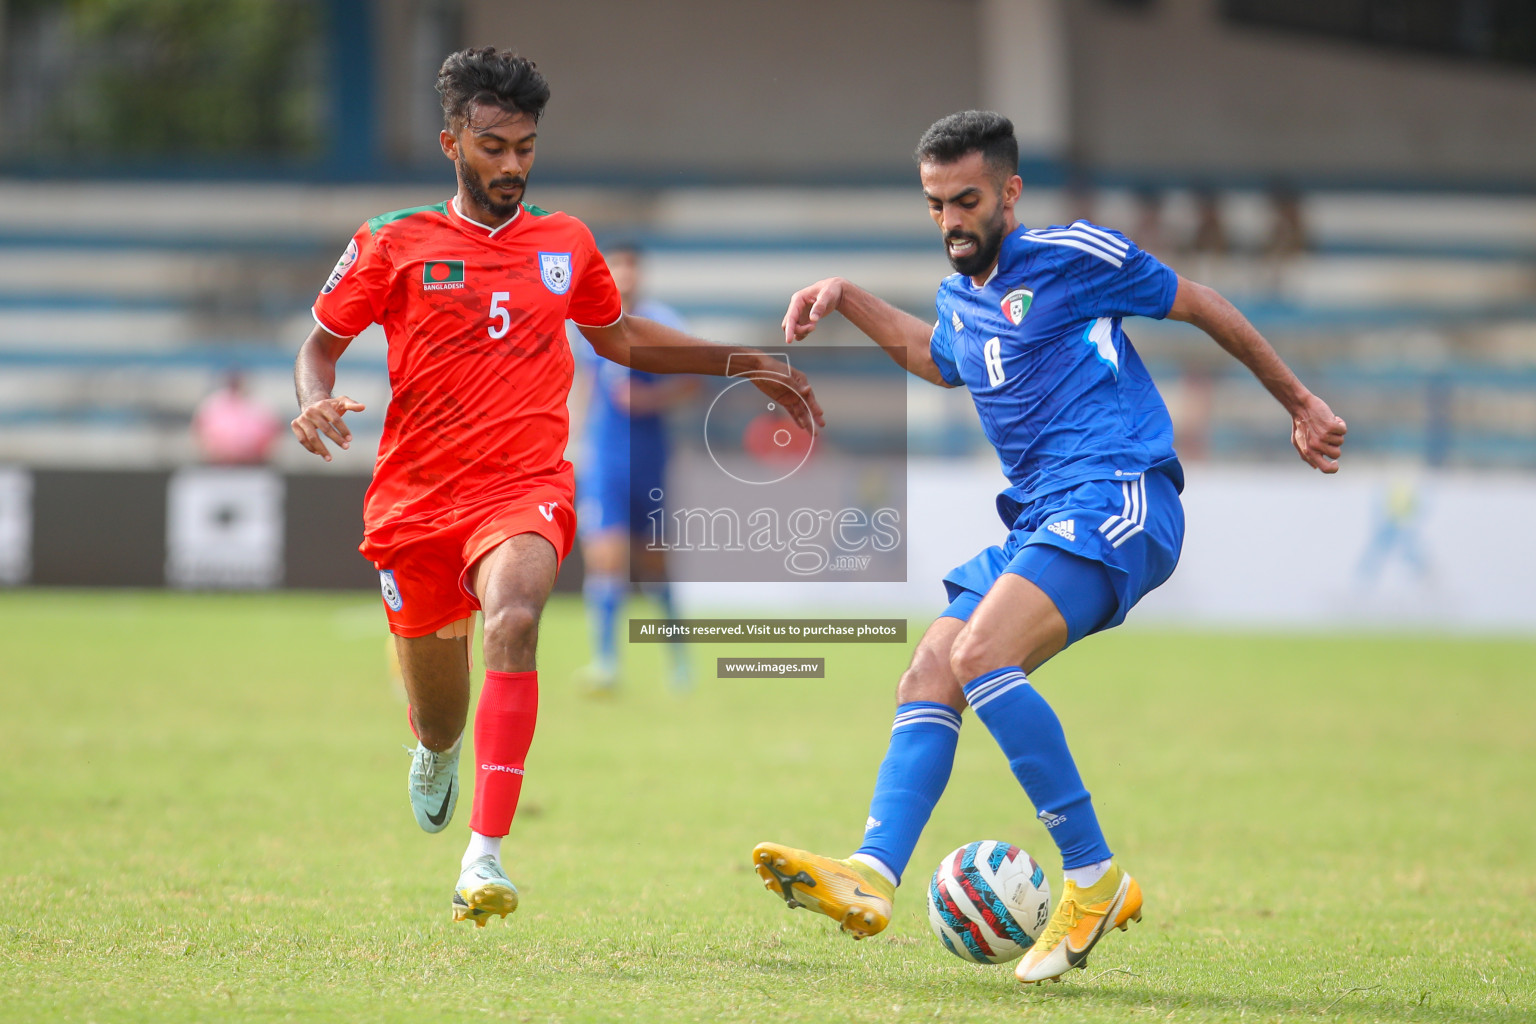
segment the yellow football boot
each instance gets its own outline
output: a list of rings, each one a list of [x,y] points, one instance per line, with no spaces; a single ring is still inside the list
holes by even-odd
[[[1058,980],[1067,970],[1086,966],[1089,952],[1110,928],[1126,929],[1130,921],[1142,919],[1142,895],[1138,882],[1113,862],[1102,878],[1092,886],[1080,888],[1069,880],[1065,882],[1062,896],[1044,931],[1017,965],[1015,975],[1023,983],[1042,983],[1047,980]]]
[[[451,900],[453,921],[473,921],[477,927],[484,927],[490,916],[499,915],[504,919],[517,909],[519,900],[516,888],[508,878],[498,860],[489,854],[475,860],[462,871]]]
[[[841,930],[861,939],[878,933],[888,925],[891,917],[895,886],[870,866],[857,861],[834,859],[772,843],[761,843],[753,851],[754,866],[767,889],[782,897],[790,908],[802,907],[820,912],[839,922]]]

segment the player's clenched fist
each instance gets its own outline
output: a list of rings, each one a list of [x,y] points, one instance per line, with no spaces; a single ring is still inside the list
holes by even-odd
[[[303,447],[329,462],[332,457],[323,440],[322,435],[331,439],[343,449],[349,448],[352,437],[351,433],[343,418],[346,412],[363,411],[367,407],[345,395],[320,399],[306,405],[291,423],[292,430]]]
[[[782,323],[786,343],[802,340],[812,332],[821,318],[837,309],[842,297],[843,280],[839,278],[828,278],[802,289],[792,296],[787,313]]]
[[[1344,420],[1333,413],[1329,406],[1315,395],[1311,395],[1293,416],[1293,444],[1304,461],[1325,474],[1336,473],[1347,428]]]

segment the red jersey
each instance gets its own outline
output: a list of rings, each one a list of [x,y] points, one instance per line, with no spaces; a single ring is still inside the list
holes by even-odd
[[[312,308],[317,323],[338,337],[354,337],[374,322],[383,326],[388,340],[388,366],[392,392],[372,483],[365,498],[365,546],[387,547],[429,530],[453,509],[503,496],[537,480],[552,480],[571,490],[571,466],[563,457],[570,433],[566,403],[573,376],[573,359],[565,332],[566,319],[587,326],[609,326],[622,316],[620,296],[589,229],[576,218],[523,204],[511,220],[493,230],[463,217],[452,201],[375,216],[357,231]]]

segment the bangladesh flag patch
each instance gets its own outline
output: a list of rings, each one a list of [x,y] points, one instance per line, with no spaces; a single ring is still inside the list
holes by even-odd
[[[465,265],[463,260],[437,260],[424,262],[422,278],[424,291],[461,288],[465,286]]]

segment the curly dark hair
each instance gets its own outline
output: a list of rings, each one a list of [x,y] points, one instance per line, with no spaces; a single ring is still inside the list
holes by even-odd
[[[915,153],[916,162],[952,163],[972,152],[981,152],[986,163],[1005,178],[1018,171],[1018,146],[1012,122],[1002,115],[991,111],[966,110],[949,115],[932,124],[922,135]]]
[[[538,121],[550,96],[550,88],[534,62],[509,50],[498,50],[494,47],[464,49],[449,55],[442,64],[437,76],[436,89],[440,94],[447,129],[453,133],[464,125],[471,104],[489,105],[526,114]]]

